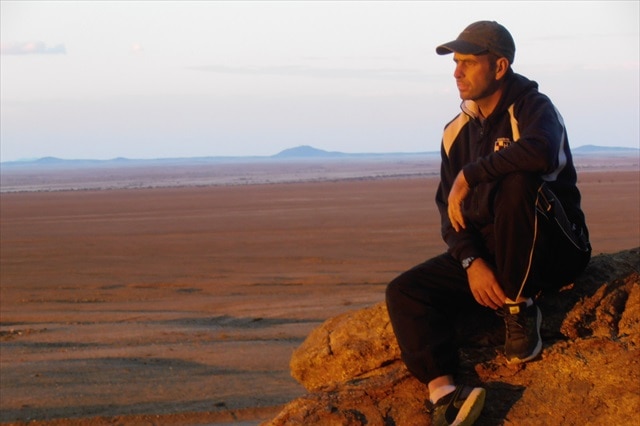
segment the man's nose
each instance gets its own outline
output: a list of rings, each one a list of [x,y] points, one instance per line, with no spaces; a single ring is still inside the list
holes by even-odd
[[[457,79],[463,77],[464,75],[463,71],[462,70],[460,65],[456,65],[453,76]]]

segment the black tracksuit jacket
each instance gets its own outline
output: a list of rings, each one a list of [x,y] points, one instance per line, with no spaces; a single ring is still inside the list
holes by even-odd
[[[471,256],[477,257],[486,251],[479,245],[478,230],[493,223],[492,196],[496,185],[502,177],[514,172],[528,172],[546,182],[561,202],[571,222],[583,227],[585,219],[580,207],[580,194],[576,186],[576,174],[565,128],[562,118],[548,97],[538,91],[537,83],[509,70],[503,94],[496,108],[483,122],[478,118],[477,107],[473,101],[464,101],[461,106],[462,112],[445,126],[441,148],[441,180],[436,196],[436,202],[441,215],[442,235],[449,248],[449,252],[458,260]],[[468,225],[467,229],[456,232],[451,225],[447,213],[447,199],[454,180],[461,169],[472,189],[463,206],[463,214]]]

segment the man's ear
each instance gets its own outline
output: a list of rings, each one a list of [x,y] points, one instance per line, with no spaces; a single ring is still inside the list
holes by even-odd
[[[496,64],[496,80],[499,80],[503,78],[507,71],[509,67],[509,62],[507,58],[502,57],[497,59]]]

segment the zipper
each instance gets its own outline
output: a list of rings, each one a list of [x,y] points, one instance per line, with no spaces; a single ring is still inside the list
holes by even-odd
[[[482,154],[485,142],[484,139],[486,131],[485,127],[488,123],[488,120],[480,121],[478,118],[477,124],[479,128],[479,137],[475,147],[474,148],[474,156],[471,161],[476,161]],[[479,196],[479,192],[478,185],[476,185],[473,190],[473,196],[472,211],[478,219],[481,215],[480,208]]]
[[[478,198],[478,187],[477,184],[474,188],[473,200],[474,200],[473,206],[476,217],[479,217],[480,215],[479,203]]]

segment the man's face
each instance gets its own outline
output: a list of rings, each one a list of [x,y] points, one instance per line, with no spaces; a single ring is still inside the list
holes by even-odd
[[[496,70],[495,63],[491,62],[492,55],[469,55],[454,53],[454,61],[456,64],[454,75],[461,100],[468,100],[477,101],[487,97],[492,94],[498,89],[499,85],[496,79]]]

